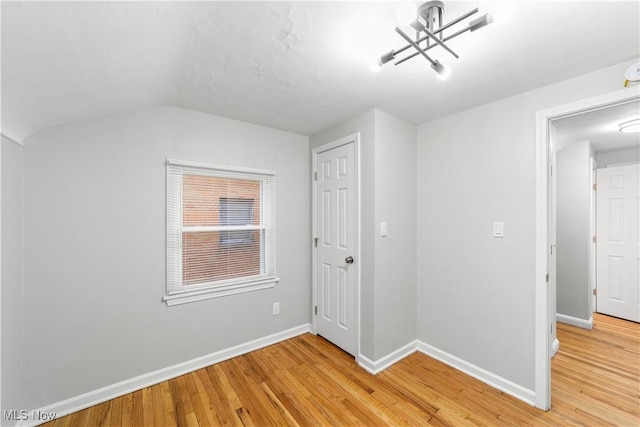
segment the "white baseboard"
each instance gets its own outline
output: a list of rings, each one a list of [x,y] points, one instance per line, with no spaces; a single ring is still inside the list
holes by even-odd
[[[417,350],[487,384],[535,407],[535,391],[523,387],[495,374],[425,343],[418,341]]]
[[[358,364],[371,374],[375,375],[380,372],[404,358],[415,352],[417,349],[417,342],[415,340],[396,350],[380,359],[373,361],[360,354],[357,359]]]
[[[558,339],[556,339],[558,338],[554,339],[552,347],[552,353],[551,357],[554,357],[557,352],[558,352],[560,345],[560,343]]]
[[[589,320],[586,320],[570,316],[557,313],[556,316],[556,321],[585,329],[592,330],[593,326],[593,317],[590,317]]]
[[[493,373],[485,370],[459,358],[420,341],[416,340],[380,359],[373,361],[362,355],[357,358],[358,364],[370,373],[374,375],[380,372],[413,353],[419,351],[450,366],[487,384],[492,387],[502,391],[535,407],[535,392],[512,382]]]
[[[299,326],[261,338],[181,363],[136,377],[43,407],[32,411],[28,411],[29,419],[21,421],[18,425],[31,426],[40,424],[45,420],[31,419],[38,414],[48,414],[55,413],[56,418],[96,405],[115,398],[211,365],[227,360],[294,337],[311,331],[311,324],[304,324]]]
[[[99,404],[112,399],[162,382],[196,370],[303,334],[311,332],[311,324],[305,324],[297,327],[261,338],[172,366],[142,375],[37,409],[28,412],[29,419],[20,421],[17,425],[22,426],[35,426],[45,421],[32,418],[37,414],[47,415],[54,413],[56,418]],[[419,351],[485,383],[517,398],[533,406],[535,399],[535,392],[530,390],[418,340],[415,340],[374,362],[361,354],[357,358],[358,364],[370,373],[375,375],[413,353]]]

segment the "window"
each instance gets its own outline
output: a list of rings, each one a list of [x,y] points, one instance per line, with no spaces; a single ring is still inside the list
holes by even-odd
[[[164,298],[167,306],[272,287],[278,280],[275,273],[275,173],[268,171],[230,168],[183,161],[167,160],[167,293]]]
[[[246,225],[253,223],[254,217],[254,207],[255,199],[251,198],[247,199],[242,199],[220,198],[219,202],[220,210],[220,221],[223,226]],[[234,244],[250,244],[255,241],[250,231],[237,230],[235,231],[223,231],[221,237],[221,244],[233,245]]]

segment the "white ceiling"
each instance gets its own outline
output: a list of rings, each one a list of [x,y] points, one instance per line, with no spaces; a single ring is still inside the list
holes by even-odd
[[[377,108],[417,124],[628,60],[630,64],[640,57],[640,10],[638,1],[569,1],[445,2],[445,23],[473,8],[510,17],[509,21],[452,39],[449,44],[461,57],[457,60],[439,48],[432,50],[434,58],[450,65],[454,74],[445,82],[437,80],[427,61],[419,56],[397,67],[389,64],[378,73],[369,72],[369,58],[406,45],[394,31],[394,16],[399,2],[216,2],[212,1],[132,2],[2,2],[2,70],[2,133],[18,142],[40,129],[96,116],[157,104],[182,107],[308,135],[368,109]]]
[[[588,112],[556,120],[552,123],[556,126],[556,141],[558,150],[572,143],[586,140],[590,141],[592,148],[596,153],[613,151],[640,147],[640,133],[624,133],[619,131],[619,124],[632,119],[640,117],[640,103],[633,102]]]

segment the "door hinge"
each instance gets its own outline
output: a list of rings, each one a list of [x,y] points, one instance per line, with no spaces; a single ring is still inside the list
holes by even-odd
[[[314,181],[317,181],[318,179],[318,173],[316,172],[314,172]]]
[[[593,183],[593,190],[596,191],[597,189],[597,183]]]
[[[593,295],[596,296],[597,296],[597,289],[593,289]]]
[[[597,236],[593,236],[592,238],[592,242],[595,243],[597,243]]]
[[[553,166],[550,166],[550,176],[553,176]]]
[[[314,247],[316,247],[317,249],[318,243],[319,238],[315,237],[317,238],[314,238]]]
[[[551,324],[550,327],[550,334],[553,334],[553,324]]]
[[[547,273],[546,276],[546,282],[549,283],[549,279],[550,279],[549,273]]]
[[[318,310],[317,304],[314,308],[314,314],[317,315],[317,308]]]

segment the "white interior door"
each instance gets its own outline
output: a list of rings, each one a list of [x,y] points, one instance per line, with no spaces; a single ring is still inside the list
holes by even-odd
[[[597,198],[597,312],[640,322],[640,291],[639,272],[640,268],[639,233],[639,212],[640,196],[639,192],[640,170],[639,164],[598,169],[597,174],[598,189]]]
[[[316,332],[351,354],[356,355],[356,268],[354,264],[358,262],[356,258],[356,181],[355,142],[352,140],[347,143],[317,154],[315,167],[317,173],[315,198],[316,214],[316,255],[315,259],[316,319]]]

